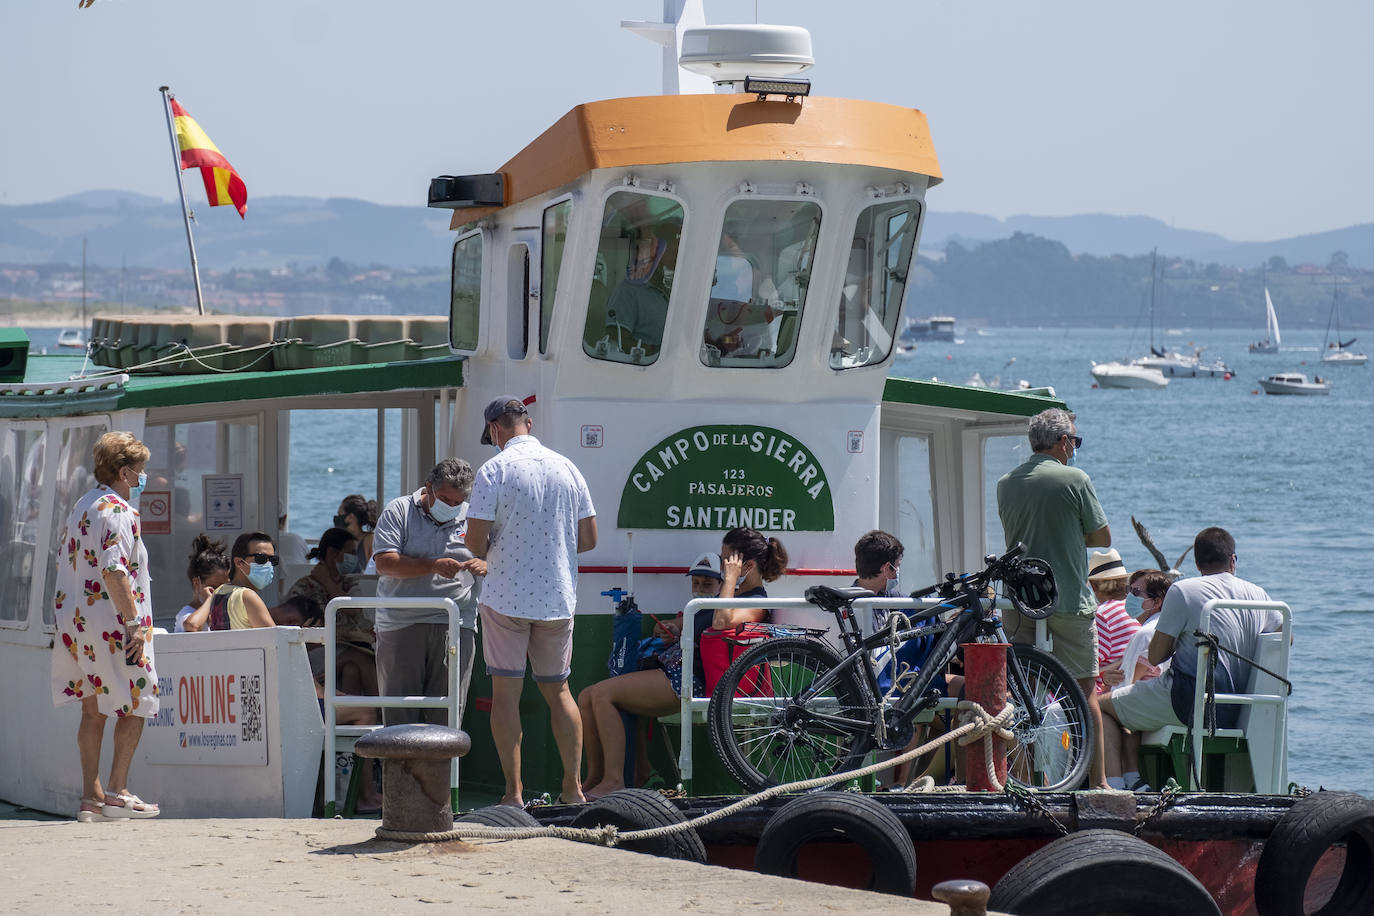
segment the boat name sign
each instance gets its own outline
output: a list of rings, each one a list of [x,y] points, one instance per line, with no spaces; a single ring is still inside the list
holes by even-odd
[[[766,531],[834,531],[833,503],[826,474],[811,449],[792,436],[772,427],[748,425],[708,425],[687,428],[668,436],[645,452],[633,465],[622,491],[617,523],[620,528],[647,529],[699,529],[726,530],[743,525]]]

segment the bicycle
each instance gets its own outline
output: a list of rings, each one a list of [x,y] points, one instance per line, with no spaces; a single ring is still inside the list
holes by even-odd
[[[752,646],[736,659],[716,686],[707,712],[713,745],[730,772],[750,791],[855,769],[871,750],[894,751],[906,748],[915,733],[917,716],[937,703],[941,694],[932,683],[956,656],[960,644],[974,640],[1007,642],[988,587],[999,581],[1015,609],[1037,620],[1052,614],[1056,596],[1052,572],[1043,560],[1023,557],[1020,543],[1001,557],[989,555],[981,572],[959,576],[949,572],[944,581],[910,594],[917,599],[938,593],[940,604],[905,614],[892,611],[887,626],[864,639],[852,605],[857,599],[879,597],[863,588],[808,587],[805,599],[835,616],[845,654],[838,653],[818,630],[779,627],[779,635]],[[1054,657],[1030,645],[1012,645],[1007,654],[1007,700],[1015,709],[1008,752],[1008,778],[1019,785],[1043,791],[1064,791],[1077,787],[1086,778],[1092,747],[1092,726],[1083,690]],[[894,672],[891,688],[881,690],[872,651],[925,635],[938,636],[923,668],[914,674]]]

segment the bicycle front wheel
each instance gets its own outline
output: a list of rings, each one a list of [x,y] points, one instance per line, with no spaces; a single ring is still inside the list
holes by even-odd
[[[1016,739],[1008,748],[1007,775],[1012,782],[1041,791],[1068,791],[1077,788],[1086,778],[1090,763],[1093,735],[1086,697],[1077,682],[1055,658],[1034,646],[1017,644],[1009,651],[1007,676],[1008,700],[1017,708],[1010,728]],[[1010,666],[1014,662],[1019,665],[1025,680],[1024,689]]]
[[[840,669],[841,659],[826,645],[814,639],[786,637],[767,640],[741,654],[724,674],[712,695],[708,715],[713,746],[732,775],[751,793],[773,786],[838,773],[858,767],[872,744],[879,709],[853,666]],[[834,678],[813,692],[814,684],[834,671]]]

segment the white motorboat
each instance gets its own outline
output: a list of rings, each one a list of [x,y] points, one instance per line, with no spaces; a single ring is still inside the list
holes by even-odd
[[[1316,376],[1311,380],[1303,373],[1278,373],[1259,380],[1259,384],[1266,394],[1275,395],[1322,396],[1330,394],[1331,384],[1320,376]]]
[[[1266,286],[1264,291],[1266,307],[1266,334],[1264,339],[1249,345],[1249,352],[1265,354],[1277,353],[1281,342],[1281,338],[1277,322],[1276,314],[1270,294]]]
[[[1350,349],[1357,340],[1353,337],[1347,341],[1342,341],[1339,322],[1338,287],[1333,283],[1333,303],[1328,322],[1327,333],[1324,340],[1322,362],[1329,366],[1361,366],[1366,364],[1368,358],[1366,354]],[[1333,322],[1335,329],[1334,338],[1331,334]]]
[[[81,329],[65,329],[60,331],[57,340],[56,345],[61,348],[80,349],[85,349],[87,345],[87,340],[85,335]]]
[[[1168,386],[1168,379],[1159,369],[1112,361],[1105,363],[1093,363],[1091,373],[1100,388],[1138,389],[1158,389]]]

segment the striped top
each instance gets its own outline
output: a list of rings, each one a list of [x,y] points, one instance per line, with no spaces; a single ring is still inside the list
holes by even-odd
[[[1121,659],[1131,638],[1140,628],[1141,624],[1126,612],[1124,600],[1108,600],[1098,605],[1095,612],[1097,632],[1099,670],[1104,667]],[[1103,682],[1099,678],[1096,685],[1100,692],[1103,688]]]

